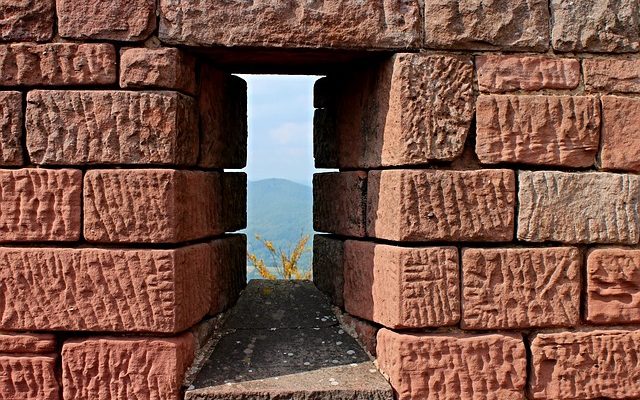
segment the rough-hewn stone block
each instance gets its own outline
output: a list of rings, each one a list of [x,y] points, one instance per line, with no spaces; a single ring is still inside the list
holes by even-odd
[[[61,169],[57,170],[35,169],[21,169],[17,170],[0,170],[0,242],[45,241],[75,241],[80,238],[81,214],[82,172],[78,170]]]
[[[426,47],[433,48],[478,50],[494,49],[509,50],[547,50],[549,39],[548,26],[549,16],[547,0],[520,0],[509,2],[508,7],[503,2],[482,2],[475,0],[438,0],[425,2],[425,19]]]
[[[585,89],[594,91],[636,93],[640,93],[640,60],[593,58],[595,59],[584,59],[583,64]]]
[[[56,43],[41,44],[29,43],[20,43],[0,46],[0,86],[36,86],[53,85],[57,86],[76,85],[92,85],[111,84],[116,81],[116,56],[114,47],[109,44],[90,44]]]
[[[532,398],[550,400],[597,399],[603,398],[614,399],[628,399],[640,397],[640,331],[611,331],[570,332],[539,334],[531,342],[531,351],[533,359],[530,381]]]
[[[162,88],[178,90],[191,94],[196,94],[197,89],[196,84],[195,58],[179,49],[175,48],[161,48],[157,49],[139,48],[129,48],[121,51],[120,70],[120,86],[124,88]]]
[[[401,334],[382,328],[378,334],[377,352],[380,369],[388,375],[399,400],[461,400],[480,399],[503,400],[523,400],[526,381],[526,353],[524,344],[520,335],[505,335],[501,334],[481,335],[442,334],[438,335],[424,334]]]
[[[342,172],[314,174],[313,181],[313,223],[315,231],[331,233],[354,237],[363,237],[366,233],[365,219],[366,207],[367,173],[360,171]]]
[[[23,0],[19,1],[11,0],[0,0],[0,41],[45,41],[50,39],[53,35],[54,9],[54,0]]]
[[[215,315],[224,311],[234,304],[238,298],[240,293],[246,285],[247,247],[246,235],[234,235],[210,242],[212,254],[213,271],[211,297],[211,306],[209,309],[209,315]]]
[[[150,0],[56,0],[56,6],[58,18],[58,28],[60,36],[67,38],[82,39],[102,39],[124,41],[138,41],[146,39],[156,28],[156,0]]]
[[[232,173],[226,172],[220,175],[221,181],[221,197],[222,205],[221,207],[223,220],[222,221],[224,231],[229,232],[233,232],[247,228],[247,174],[243,172]]]
[[[482,241],[499,242],[512,240],[514,232],[515,178],[513,171],[507,170],[447,171],[443,170],[389,170],[369,172],[367,196],[367,232],[370,237],[400,241]]]
[[[419,328],[445,326],[456,324],[460,318],[460,306],[458,252],[455,247],[417,248],[409,248],[349,240],[345,242],[344,271],[344,298],[346,311],[358,317],[373,321],[390,328]]]
[[[584,1],[564,0],[550,0],[550,7],[553,24],[552,28],[551,41],[553,48],[558,51],[591,52],[620,52],[637,51],[640,46],[639,36],[640,8],[638,2],[633,0]]]
[[[586,316],[587,320],[594,323],[616,324],[621,323],[640,323],[640,250],[614,249],[596,249],[589,254],[587,264],[587,293]]]
[[[23,125],[22,94],[19,92],[0,92],[0,165],[5,166],[17,166],[23,164],[23,153],[21,141]]]
[[[600,165],[603,169],[612,170],[621,170],[635,172],[640,172],[640,99],[636,98],[612,96],[603,96],[601,99],[602,103],[603,117],[602,142],[600,154]]]
[[[187,2],[172,0],[160,0],[160,28],[159,35],[162,40],[171,43],[208,46],[215,45],[242,47],[336,48],[393,49],[418,48],[421,43],[420,3],[416,0],[380,0],[363,2],[356,0],[335,0],[313,3],[297,0],[284,2],[275,0],[256,2],[212,0],[198,0]]]
[[[481,95],[477,101],[477,129],[476,152],[481,162],[489,164],[504,162],[573,167],[587,167],[595,164],[595,157],[599,147],[600,131],[600,106],[596,97],[589,96]]]
[[[476,64],[479,90],[487,92],[498,93],[523,90],[528,91],[535,91],[545,89],[574,89],[580,84],[580,63],[577,59],[555,58],[539,56],[483,55],[476,57]]]
[[[0,316],[0,329],[21,330],[49,330],[155,332],[170,333],[182,331],[201,319],[208,312],[212,285],[211,253],[207,243],[174,250],[109,250],[87,249],[21,248],[0,248],[0,274],[4,295],[12,299],[12,307],[6,307]]]
[[[4,355],[0,354],[0,399],[5,400],[17,400],[21,399],[36,400],[56,400],[60,399],[60,389],[56,375],[56,357],[43,355]]]
[[[13,333],[4,332],[0,332],[0,354],[39,354],[54,353],[56,350],[56,337],[52,334]]]
[[[80,165],[88,163],[107,164],[196,164],[198,155],[198,121],[195,101],[190,97],[174,92],[87,91],[30,91],[27,96],[27,146],[32,161],[38,164],[53,165]]]
[[[343,308],[344,302],[343,296],[344,280],[344,266],[343,262],[344,252],[344,241],[324,235],[315,235],[313,243],[313,281],[317,288],[328,296],[333,304]]]
[[[174,243],[198,239],[223,233],[224,227],[221,205],[221,186],[219,173],[213,172],[206,172],[167,170],[160,169],[148,170],[92,170],[86,173],[84,188],[84,236],[88,241],[124,243],[136,242],[153,243]]]
[[[180,389],[187,369],[194,357],[194,337],[188,333],[175,338],[121,338],[99,337],[87,339],[76,339],[65,342],[62,352],[62,371],[63,395],[64,399],[87,400],[101,399],[118,400],[147,399],[164,400],[178,400],[182,398]]]
[[[463,304],[462,328],[467,329],[507,329],[541,327],[574,326],[580,322],[580,281],[581,255],[577,248],[538,248],[520,249],[464,249],[462,262],[463,290],[462,294]]]
[[[550,171],[540,171],[536,172],[524,171],[519,173],[519,197],[518,238],[525,241],[538,242],[551,241],[569,243],[620,243],[637,244],[640,238],[640,221],[638,217],[640,197],[640,176],[605,173],[569,173]]]

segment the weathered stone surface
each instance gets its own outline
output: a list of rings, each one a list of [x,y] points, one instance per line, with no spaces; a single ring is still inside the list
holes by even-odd
[[[39,354],[54,353],[56,350],[56,339],[54,335],[50,334],[13,333],[5,332],[0,332],[0,354]]]
[[[486,92],[499,93],[523,90],[528,91],[535,91],[545,89],[574,89],[580,84],[580,63],[578,59],[555,58],[539,56],[489,55],[476,56],[476,65],[479,89]]]
[[[531,343],[533,362],[532,374],[530,379],[532,399],[558,400],[611,398],[609,399],[628,399],[640,397],[640,367],[638,363],[640,356],[640,331],[611,330],[613,331],[567,332],[560,333],[538,334]]]
[[[160,169],[142,170],[91,170],[86,173],[84,187],[84,236],[88,241],[99,242],[130,243],[174,243],[198,239],[223,233],[224,229],[220,177],[218,173]]]
[[[640,46],[639,39],[640,8],[638,2],[634,0],[582,1],[564,0],[550,0],[550,7],[553,24],[552,28],[551,41],[553,48],[558,51],[617,52],[637,51]]]
[[[246,235],[234,235],[210,242],[212,254],[213,271],[211,297],[211,305],[209,309],[209,315],[215,315],[226,310],[236,302],[240,293],[246,285],[247,247]]]
[[[547,0],[520,0],[509,2],[496,1],[490,2],[483,2],[475,0],[438,0],[425,2],[425,20],[426,48],[436,48],[477,50],[497,49],[506,50],[547,50],[549,39],[548,26],[549,16]]]
[[[174,92],[87,91],[36,91],[28,92],[26,125],[27,133],[27,145],[31,160],[37,164],[52,165],[82,165],[87,163],[108,164],[170,164],[189,165],[197,163],[198,151],[198,121],[195,101],[190,97]]]
[[[345,242],[344,283],[345,308],[347,312],[358,317],[373,321],[390,328],[420,328],[444,326],[456,324],[460,318],[460,280],[458,262],[458,252],[455,247],[413,248],[384,245],[367,242],[349,240]]]
[[[145,39],[156,29],[156,0],[104,0],[100,1],[88,0],[56,0],[56,6],[58,18],[58,28],[60,36],[67,38],[82,39],[102,39],[124,41],[140,41]]]
[[[343,313],[334,308],[334,312],[335,312],[342,328],[359,343],[362,347],[370,356],[375,357],[376,353],[377,339],[377,334],[379,330],[379,326],[365,320],[360,319],[346,313]]]
[[[109,44],[91,44],[57,43],[38,44],[32,43],[21,43],[0,46],[0,86],[36,86],[53,85],[57,86],[78,85],[99,85],[116,83],[116,56],[114,47]]]
[[[161,400],[181,400],[181,386],[186,371],[194,357],[194,337],[188,333],[174,338],[119,338],[101,337],[86,339],[75,339],[65,342],[62,352],[62,368],[63,398],[68,399],[86,400],[93,399],[130,400],[152,399]]]
[[[366,233],[365,219],[366,209],[367,174],[362,171],[354,171],[350,172],[342,172],[314,174],[313,181],[313,223],[315,231],[331,233],[354,237],[364,237]]]
[[[17,170],[0,170],[0,242],[45,241],[76,241],[80,238],[81,214],[82,172],[78,170],[61,169],[57,170],[35,169],[21,169]]]
[[[220,0],[198,0],[187,3],[175,0],[160,0],[160,39],[171,43],[208,46],[213,45],[250,47],[329,48],[399,49],[416,48],[421,44],[420,3],[415,0],[380,0],[363,2],[355,0],[330,0],[312,3],[298,0],[283,2],[279,1],[247,2],[239,0],[226,1]]]
[[[56,400],[60,399],[60,389],[56,375],[56,357],[52,355],[51,356],[39,355],[0,355],[0,399],[5,400],[16,400],[20,399],[39,400]]]
[[[513,240],[515,205],[515,177],[512,170],[449,171],[441,170],[387,170],[387,171],[369,171],[367,197],[367,234],[371,237],[400,241],[478,241],[501,242]]]
[[[344,252],[344,241],[325,235],[314,235],[313,248],[313,281],[317,288],[328,296],[331,300],[332,304],[342,307],[344,306],[343,292],[344,284],[344,266],[343,262]]]
[[[523,400],[526,381],[526,354],[524,344],[520,335],[493,334],[489,335],[433,334],[401,334],[382,328],[378,334],[378,343],[377,352],[380,369],[389,376],[392,384],[399,400],[458,400],[462,399]]]
[[[614,249],[596,249],[589,254],[587,264],[587,293],[586,316],[587,320],[593,323],[617,324],[622,323],[640,323],[640,250]]]
[[[200,121],[200,166],[206,168],[245,168],[247,159],[248,122],[247,111],[247,84],[243,79],[222,72],[208,65],[203,65],[200,71],[200,94],[199,99]]]
[[[247,227],[247,174],[243,172],[225,172],[220,175],[221,181],[221,197],[222,205],[221,207],[223,220],[222,221],[224,231],[229,232],[239,231]]]
[[[0,0],[0,41],[44,41],[49,40],[53,36],[54,4],[54,0],[24,0],[20,1],[10,0]]]
[[[619,170],[635,172],[640,172],[640,99],[635,98],[612,96],[603,96],[601,99],[602,103],[603,117],[602,142],[600,154],[600,167],[608,170]]]
[[[604,173],[569,173],[550,171],[540,171],[536,172],[522,171],[519,175],[519,197],[518,238],[525,241],[538,242],[550,241],[568,243],[620,243],[637,244],[640,238],[640,218],[638,218],[640,197],[640,177],[631,175]]]
[[[195,58],[179,49],[175,48],[161,48],[157,49],[139,48],[129,48],[121,51],[120,68],[120,86],[124,88],[163,88],[177,90],[192,94],[196,94],[197,89],[196,84]]]
[[[462,271],[463,281],[462,286],[463,312],[462,329],[509,329],[539,327],[574,326],[580,323],[580,282],[581,254],[577,248],[513,248],[509,249],[467,249],[463,251]]]
[[[174,250],[116,250],[33,248],[0,248],[0,275],[5,296],[12,299],[12,306],[4,308],[0,316],[0,329],[21,330],[49,330],[155,332],[170,333],[182,331],[201,319],[209,309],[212,281],[211,253],[207,243]]]
[[[476,152],[481,162],[488,164],[507,162],[570,167],[587,167],[595,164],[595,157],[599,147],[600,131],[600,107],[597,97],[588,96],[485,95],[484,95],[480,95],[477,101],[477,129]]]
[[[592,59],[583,59],[583,65],[585,86],[586,90],[609,92],[640,93],[640,60],[634,59],[615,59],[596,58]]]
[[[23,152],[21,143],[23,123],[22,96],[21,92],[0,92],[0,165],[5,166],[17,166],[23,164]]]

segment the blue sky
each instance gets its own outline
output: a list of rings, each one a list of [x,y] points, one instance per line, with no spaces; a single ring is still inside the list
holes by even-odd
[[[243,75],[239,75],[248,83],[249,142],[248,147],[248,164],[245,170],[252,181],[270,178],[282,178],[310,185],[314,170],[313,159],[313,83],[320,77],[312,76]]]

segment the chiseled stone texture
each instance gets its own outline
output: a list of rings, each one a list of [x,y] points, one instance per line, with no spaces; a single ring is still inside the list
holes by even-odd
[[[551,15],[553,23],[551,37],[551,42],[554,50],[559,51],[590,52],[622,52],[637,51],[639,47],[640,6],[636,0],[577,1],[571,0],[550,0]]]
[[[0,329],[23,330],[105,331],[126,332],[151,332],[172,333],[184,330],[200,320],[208,312],[212,286],[211,254],[207,243],[173,250],[123,250],[32,248],[0,248],[0,275],[5,296],[12,299],[12,306],[4,308],[0,314]]]
[[[0,41],[45,41],[50,39],[53,35],[54,13],[54,0],[0,0]]]
[[[626,331],[622,330],[600,331],[594,330],[585,332],[539,333],[535,336],[531,344],[531,351],[533,359],[530,381],[531,398],[545,400],[602,399],[630,399],[640,397],[640,336],[640,331]]]
[[[602,141],[600,155],[600,167],[607,170],[618,170],[636,172],[640,172],[640,99],[636,98],[613,96],[601,96],[603,115]]]
[[[31,160],[36,164],[51,165],[83,165],[88,163],[105,164],[128,164],[193,165],[198,161],[198,120],[196,102],[190,97],[174,92],[90,91],[45,91],[37,90],[28,92],[26,118],[27,146]]]
[[[209,315],[215,315],[226,310],[234,304],[238,298],[241,291],[245,288],[247,279],[246,273],[247,259],[247,241],[245,235],[232,235],[213,241],[209,244],[212,254],[213,271],[211,295],[211,305],[209,309]]]
[[[191,333],[172,338],[130,338],[98,337],[83,339],[75,339],[65,342],[62,352],[63,399],[88,400],[141,400],[145,399],[164,400],[181,400],[181,387],[186,371],[194,357],[194,339]]]
[[[367,189],[367,173],[363,171],[352,171],[348,172],[336,172],[313,174],[313,223],[315,231],[338,234],[343,236],[358,237],[364,237],[366,233],[365,219],[366,215]]]
[[[0,354],[39,354],[54,353],[56,350],[56,337],[52,334],[17,333],[4,332],[0,332]]]
[[[459,400],[476,399],[499,400],[523,400],[526,381],[526,352],[522,337],[518,335],[496,334],[487,335],[439,334],[401,334],[382,328],[378,334],[377,356],[380,369],[389,376],[392,384],[399,400]]]
[[[370,171],[368,179],[367,232],[370,237],[399,241],[473,241],[504,242],[513,240],[515,212],[515,176],[512,170],[491,170],[460,171],[438,170],[400,170]]]
[[[539,51],[548,49],[549,35],[548,31],[549,17],[547,0],[484,1],[472,0],[431,0],[425,2],[425,20],[426,48],[481,50],[497,49],[504,50],[532,50]]]
[[[34,400],[60,400],[60,389],[57,377],[56,364],[56,355],[6,355],[0,354],[0,399],[5,400],[19,400],[23,399]]]
[[[414,0],[378,0],[365,2],[356,0],[327,0],[312,2],[297,0],[288,1],[270,0],[255,2],[248,2],[241,0],[196,0],[188,2],[177,0],[160,0],[160,39],[170,43],[208,46],[212,45],[252,47],[296,48],[395,49],[418,48],[421,43],[420,1]]]
[[[594,59],[584,59],[583,64],[585,89],[593,91],[633,93],[640,93],[640,60],[634,59],[592,58]]]
[[[632,175],[605,173],[570,173],[551,171],[521,171],[519,175],[519,196],[518,239],[533,242],[541,242],[550,241],[568,243],[608,243],[637,244],[640,238],[639,206],[640,202],[640,177]]]
[[[595,96],[550,96],[528,95],[480,95],[477,101],[477,125],[476,152],[481,162],[487,164],[494,164],[503,162],[572,167],[587,167],[595,164],[595,157],[599,147],[600,131],[600,104]]]
[[[577,88],[580,82],[580,63],[578,59],[554,58],[542,56],[489,55],[476,56],[475,64],[477,69],[479,91],[495,93],[500,93],[524,90],[525,91],[536,91],[546,89],[553,89],[557,90]]]
[[[511,248],[509,249],[464,249],[462,259],[463,290],[462,294],[463,304],[462,328],[478,330],[491,329],[513,329],[520,328],[574,326],[580,323],[581,255],[577,248]]]
[[[195,58],[179,49],[175,48],[160,48],[156,49],[142,48],[128,48],[121,51],[120,70],[120,86],[124,88],[164,88],[182,91],[193,95],[197,92],[196,81]]]
[[[56,6],[58,18],[58,28],[60,36],[65,38],[82,39],[102,39],[118,41],[140,41],[145,39],[156,29],[156,0],[56,0]]]
[[[385,245],[359,241],[348,240],[345,244],[344,267],[344,292],[345,308],[347,312],[358,317],[373,321],[386,327],[395,329],[436,327],[456,324],[460,318],[460,306],[458,250],[454,247],[413,248]]]
[[[317,288],[331,298],[331,303],[339,307],[344,307],[344,302],[343,294],[344,286],[344,247],[345,241],[326,235],[321,235],[315,234],[313,244],[313,281]]]
[[[78,170],[60,169],[56,170],[36,169],[30,169],[0,170],[0,242],[47,241],[76,241],[80,239],[81,215],[82,172]]]
[[[21,140],[22,136],[23,123],[22,96],[20,92],[7,91],[5,92],[0,92],[0,165],[5,166],[17,166],[22,164],[24,160]]]
[[[86,173],[84,185],[84,236],[90,242],[115,243],[174,243],[198,239],[223,233],[224,227],[221,205],[221,186],[219,173],[209,172],[157,169],[124,170],[91,170]]]
[[[57,86],[78,85],[99,85],[116,83],[116,56],[114,47],[110,44],[95,44],[55,43],[40,44],[30,43],[21,43],[17,44],[0,45],[0,86],[38,86],[53,85]]]
[[[640,323],[640,250],[618,249],[610,248],[608,249],[598,249],[591,252],[588,257],[586,287],[587,294],[586,317],[589,322],[610,324],[627,323]]]

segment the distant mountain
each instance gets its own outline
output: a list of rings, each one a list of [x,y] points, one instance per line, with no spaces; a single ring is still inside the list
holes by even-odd
[[[313,230],[312,221],[312,187],[283,179],[267,179],[248,182],[248,228],[246,232],[248,239],[248,247],[250,251],[266,260],[270,260],[269,254],[262,244],[255,239],[256,234],[267,240],[272,241],[276,248],[289,250],[293,248],[302,235],[310,235],[308,246],[311,250]],[[305,270],[311,268],[312,255],[310,251],[303,256],[301,264]],[[259,277],[251,266],[248,271],[250,280]]]

